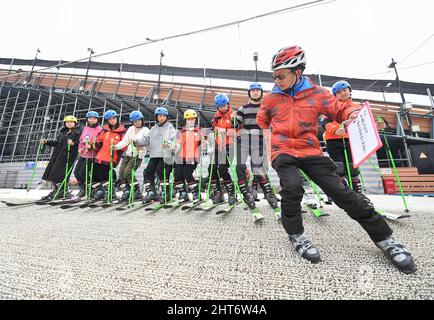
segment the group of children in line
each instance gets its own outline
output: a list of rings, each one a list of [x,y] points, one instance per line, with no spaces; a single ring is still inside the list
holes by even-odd
[[[215,97],[216,112],[212,122],[212,132],[208,136],[204,129],[198,126],[198,116],[195,110],[187,110],[184,114],[185,125],[178,133],[169,121],[169,113],[165,107],[157,107],[154,114],[156,123],[150,130],[144,126],[144,117],[140,111],[131,112],[130,119],[133,125],[127,131],[119,121],[119,115],[113,110],[106,111],[103,116],[106,124],[102,129],[98,124],[99,115],[92,111],[87,114],[87,124],[78,140],[77,119],[71,116],[65,117],[65,125],[56,141],[42,141],[56,148],[43,179],[53,181],[56,188],[63,177],[59,172],[65,172],[65,165],[70,168],[73,164],[78,150],[80,157],[75,172],[80,188],[79,197],[87,194],[85,178],[92,181],[92,199],[102,199],[117,188],[123,190],[122,201],[130,198],[130,190],[134,191],[136,199],[143,195],[134,174],[141,164],[146,154],[149,154],[149,161],[144,172],[143,202],[157,201],[168,202],[170,192],[177,194],[180,201],[188,201],[190,191],[195,201],[200,197],[198,182],[192,175],[201,159],[202,149],[211,146],[212,151],[208,177],[212,191],[211,200],[215,203],[223,202],[226,189],[228,203],[233,206],[237,201],[237,191],[241,193],[244,201],[251,208],[255,207],[256,186],[261,185],[265,198],[273,209],[278,206],[278,201],[272,190],[264,165],[264,139],[271,154],[271,164],[279,176],[281,189],[282,224],[296,252],[303,258],[315,263],[322,261],[319,252],[307,236],[302,223],[301,206],[304,191],[299,168],[315,183],[341,208],[364,228],[372,240],[384,253],[397,268],[406,273],[416,272],[416,266],[409,251],[392,236],[392,230],[367,197],[361,193],[357,169],[345,173],[343,151],[348,145],[348,137],[341,123],[356,118],[361,106],[352,103],[350,85],[342,80],[332,87],[333,95],[326,89],[316,85],[303,75],[306,63],[305,51],[297,46],[282,48],[273,58],[272,68],[275,85],[272,91],[264,96],[260,83],[253,83],[248,90],[250,102],[234,111],[226,94],[218,93]],[[321,123],[326,129],[325,138],[329,154],[336,162],[323,155],[317,138],[318,120],[322,114]],[[254,186],[250,190],[246,162],[250,155]],[[118,180],[114,171],[125,151]],[[171,185],[168,180],[174,169],[174,190],[170,191]],[[72,146],[72,151],[65,156],[66,145]],[[108,188],[110,180],[115,182],[115,189]],[[159,181],[161,192],[156,189],[156,177]],[[348,184],[350,179],[355,187],[353,192]]]

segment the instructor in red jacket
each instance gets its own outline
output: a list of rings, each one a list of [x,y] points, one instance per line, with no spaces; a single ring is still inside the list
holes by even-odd
[[[356,117],[359,109],[353,106],[344,106],[326,89],[316,85],[303,75],[306,63],[306,56],[304,50],[297,46],[282,48],[274,56],[272,60],[273,77],[276,85],[270,93],[265,96],[257,116],[258,125],[263,129],[271,129],[271,152],[272,166],[277,171],[282,189],[281,193],[282,223],[296,252],[302,257],[314,263],[321,262],[319,251],[307,237],[302,223],[301,204],[304,192],[298,169],[302,169],[338,206],[346,211],[348,215],[362,226],[372,240],[383,252],[396,267],[405,273],[412,273],[416,271],[416,266],[409,251],[400,243],[392,237],[392,231],[382,216],[376,212],[374,206],[366,196],[356,193],[342,183],[336,172],[337,166],[330,158],[323,156],[317,136],[317,120],[320,114],[326,115],[330,119],[342,122]],[[353,240],[347,239],[348,243]]]

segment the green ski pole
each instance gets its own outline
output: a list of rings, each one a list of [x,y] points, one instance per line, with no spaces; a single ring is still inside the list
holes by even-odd
[[[113,178],[113,157],[114,145],[112,144],[110,144],[110,166],[109,177],[108,194],[107,199],[107,203],[112,203],[112,196]]]
[[[134,184],[136,171],[136,167],[138,154],[138,148],[132,142],[132,154],[134,158],[134,162],[133,167],[131,173],[131,182],[130,187],[129,202],[129,206],[130,206],[134,203],[135,199],[134,190]],[[135,156],[135,150],[137,154]]]
[[[205,204],[207,204],[209,200],[210,191],[211,187],[212,176],[213,172],[213,165],[214,167],[216,148],[215,150],[216,144],[217,131],[214,131],[214,151],[211,158],[211,164],[209,178],[207,190],[205,201]],[[218,173],[218,170],[217,171]]]
[[[45,146],[45,144],[41,143],[39,145],[35,161],[35,163],[32,174],[28,182],[27,187],[27,192],[29,192],[32,187],[32,184],[36,171],[39,160],[39,157],[41,153],[42,153]]]
[[[405,198],[405,197],[402,186],[399,176],[391,150],[383,128],[382,127],[381,131],[386,144],[386,148],[392,163],[393,168],[394,172],[400,191],[403,201],[405,209],[404,211],[407,212],[409,212]],[[377,116],[377,119],[379,123],[383,122],[383,121],[380,116]]]
[[[61,184],[58,188],[57,191],[54,196],[52,200],[53,201],[55,201],[56,200],[58,195],[63,188],[63,186],[68,182],[66,182],[69,175],[69,173],[70,175],[73,169],[73,166],[71,166],[71,167],[67,173],[65,178],[63,180]]]
[[[71,144],[67,143],[67,157],[65,171],[65,180],[68,176],[69,168],[70,152],[70,145]],[[66,192],[68,185],[66,182],[64,185],[64,198],[66,198]]]
[[[350,186],[351,190],[354,190],[353,187],[351,176],[350,166],[348,156],[345,139],[343,135],[342,137],[342,140],[344,148],[344,154],[346,166],[347,174],[348,181]],[[342,124],[341,127],[342,128],[344,129],[344,127]]]
[[[85,177],[85,198],[88,199],[88,158],[86,158],[85,161],[85,167],[86,165],[85,172],[86,176]],[[84,143],[86,151],[87,153],[88,140],[88,136],[86,136]]]
[[[95,142],[93,142],[92,147],[92,159],[90,172],[89,183],[89,189],[88,196],[87,200],[89,200],[92,194],[92,185],[93,175],[94,163],[95,159],[94,158]]]

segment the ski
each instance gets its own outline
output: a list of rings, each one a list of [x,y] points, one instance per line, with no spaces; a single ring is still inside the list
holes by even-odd
[[[164,202],[163,204],[160,203],[154,206],[149,208],[150,207],[146,207],[145,210],[146,211],[150,211],[155,212],[163,208],[165,206]]]
[[[312,206],[306,205],[307,209],[316,217],[318,218],[326,216],[328,216],[330,215],[324,212],[319,208],[315,206]]]
[[[253,209],[250,208],[246,206],[246,209],[249,210],[253,218],[254,222],[256,222],[260,221],[264,219],[264,217],[260,210],[256,207]]]
[[[228,213],[234,209],[238,204],[242,203],[242,201],[239,201],[237,202],[233,205],[229,205],[228,207],[224,209],[220,209],[216,211],[216,215],[219,215]]]
[[[175,201],[170,204],[169,204],[163,207],[166,208],[171,208],[169,209],[174,210],[186,204],[188,204],[192,202],[191,200],[186,200],[188,201]]]
[[[37,200],[33,201],[20,203],[16,203],[5,201],[0,201],[3,203],[7,206],[10,207],[14,207],[25,206],[34,205],[39,202],[44,201],[42,200]],[[48,200],[45,202],[47,203],[50,201]]]
[[[90,204],[91,205],[95,205],[96,203],[104,201],[103,199],[98,199],[100,200],[96,200],[86,201],[86,202],[79,205],[78,207],[81,208],[88,208]]]
[[[116,207],[115,210],[118,211],[127,211],[129,212],[144,208],[148,207],[149,206],[155,202],[150,202],[148,203],[140,203],[137,205],[132,206],[128,204],[127,204],[124,206]]]
[[[394,213],[386,212],[383,210],[378,210],[377,208],[376,212],[381,215],[388,219],[393,221],[396,220],[404,218],[407,218],[411,216],[408,214],[398,214]]]
[[[72,204],[77,203],[84,200],[84,198],[71,198],[69,199],[65,199],[57,201],[52,201],[47,203],[51,206],[56,206],[68,204]]]
[[[218,206],[225,204],[228,204],[225,202],[220,202],[220,203],[208,205],[208,206],[200,207],[196,207],[195,206],[194,211],[209,211],[217,207]]]
[[[193,201],[193,203],[189,205],[182,206],[181,209],[181,210],[186,211],[190,211],[190,210],[195,208],[205,202],[205,200],[199,200],[201,201],[195,200],[197,201]]]

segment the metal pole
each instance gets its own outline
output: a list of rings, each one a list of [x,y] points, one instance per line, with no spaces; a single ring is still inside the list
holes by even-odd
[[[434,118],[433,114],[434,110],[434,101],[431,92],[429,88],[427,88],[427,93],[430,100],[431,105],[431,109],[430,128],[430,138],[433,139],[434,139]]]
[[[161,49],[160,56],[159,73],[158,79],[157,90],[157,99],[159,103],[160,83],[161,78],[162,64],[162,59],[164,56],[164,54],[162,50]]]
[[[258,82],[257,64],[258,58],[258,52],[254,52],[253,57],[253,59],[255,63],[255,82]]]
[[[23,160],[26,161],[27,156],[29,147],[31,143],[31,140],[33,132],[34,125],[36,117],[40,103],[42,94],[40,91],[38,101],[35,108],[35,112],[33,113],[33,117],[30,129],[28,136],[27,144]]]
[[[405,104],[406,104],[406,100],[405,99],[404,94],[402,91],[401,84],[396,66],[397,62],[396,63],[392,57],[392,63],[387,67],[395,69],[394,70],[396,75],[396,79],[398,83],[398,89],[402,100],[402,104],[400,107],[400,114],[402,118],[404,115],[407,120],[407,123],[409,127],[410,133],[413,137],[412,123],[411,116],[410,116],[408,111],[403,109]],[[405,135],[405,132],[403,132],[403,135]]]
[[[11,118],[10,119],[7,131],[3,145],[2,150],[0,157],[0,160],[4,159],[3,158],[4,151],[6,146],[8,137],[9,135],[10,129],[15,112],[16,108],[19,98],[21,91],[18,91],[18,92],[13,109],[11,114]]]
[[[88,74],[90,66],[92,54],[94,54],[95,53],[92,48],[87,48],[87,49],[90,53],[88,62],[87,67],[86,73],[83,85],[83,91],[84,91],[86,87],[87,77],[88,79]]]
[[[18,129],[18,132],[16,133],[16,137],[13,149],[11,156],[12,156],[12,160],[15,155],[16,150],[21,131],[22,126],[26,112],[27,107],[30,96],[30,91],[29,89],[27,96],[26,101],[23,108],[22,115]]]
[[[30,72],[28,77],[27,79],[27,83],[30,82],[30,81],[32,77],[33,72],[37,59],[38,53],[40,53],[41,52],[39,48],[38,48],[36,52],[36,54],[32,65],[31,72]]]

